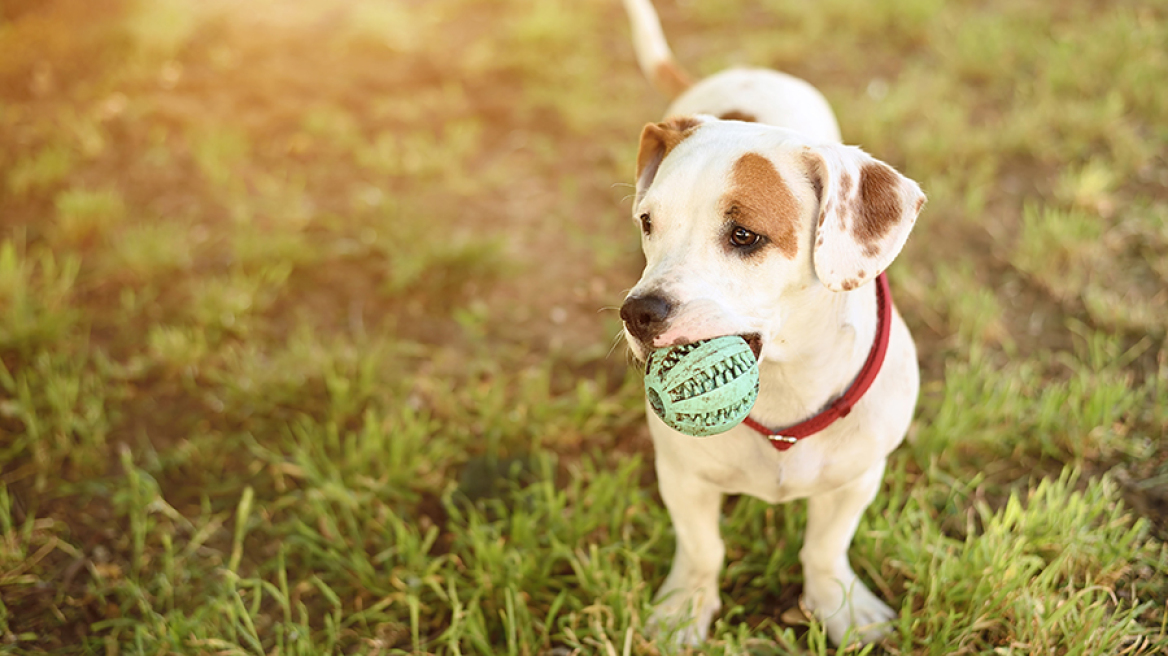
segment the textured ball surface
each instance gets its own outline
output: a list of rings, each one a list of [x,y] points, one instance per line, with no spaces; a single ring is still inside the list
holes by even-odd
[[[702,437],[725,432],[742,422],[749,414],[757,398],[759,386],[758,364],[747,342],[739,336],[724,336],[689,344],[653,351],[648,360],[645,381],[647,398],[655,413],[669,426],[685,434]]]

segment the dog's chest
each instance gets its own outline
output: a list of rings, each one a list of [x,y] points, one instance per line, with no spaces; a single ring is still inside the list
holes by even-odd
[[[854,456],[835,436],[828,433],[816,435],[784,452],[776,450],[764,436],[745,426],[740,426],[726,433],[708,438],[695,438],[672,431],[652,415],[650,427],[658,457],[664,458],[712,483],[728,494],[748,494],[774,504],[810,496],[833,489],[854,478],[864,462],[872,463],[868,458],[838,457],[834,451]]]

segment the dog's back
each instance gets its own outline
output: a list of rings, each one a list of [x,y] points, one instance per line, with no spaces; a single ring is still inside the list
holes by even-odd
[[[735,68],[718,73],[695,84],[690,82],[690,77],[675,61],[663,33],[656,13],[649,0],[624,0],[631,24],[633,41],[640,68],[655,87],[673,101],[666,113],[666,117],[705,114],[729,120],[754,121],[794,130],[813,140],[829,142],[841,142],[839,128],[829,104],[819,91],[801,79],[771,70],[747,68]]]

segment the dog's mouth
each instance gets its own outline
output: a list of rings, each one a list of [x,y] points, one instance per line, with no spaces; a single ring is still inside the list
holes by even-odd
[[[749,347],[756,360],[759,361],[763,344],[760,333],[745,333],[736,335],[743,339]],[[678,342],[662,348],[669,348],[679,346],[684,346],[685,344]],[[648,356],[644,359],[646,366],[648,363]],[[650,348],[650,352],[657,349]]]
[[[747,342],[757,362],[760,358],[762,347],[762,342],[761,335],[757,333],[750,333],[739,335]]]

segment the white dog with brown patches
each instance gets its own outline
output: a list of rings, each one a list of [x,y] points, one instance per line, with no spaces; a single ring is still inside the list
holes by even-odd
[[[771,503],[808,498],[808,520],[800,558],[804,573],[803,604],[822,622],[834,643],[878,640],[896,614],[858,579],[846,555],[862,513],[879,490],[887,456],[905,438],[918,394],[919,376],[913,340],[892,306],[883,272],[900,251],[925,200],[917,184],[856,148],[841,145],[836,119],[823,96],[803,80],[768,70],[730,70],[690,85],[673,60],[649,0],[625,0],[640,67],[661,90],[675,97],[664,122],[645,126],[637,155],[634,217],[641,229],[647,268],[620,308],[631,350],[642,361],[652,349],[728,335],[742,335],[760,362],[760,394],[747,422],[709,439],[679,434],[648,411],[660,491],[674,524],[677,542],[672,569],[658,593],[653,625],[692,645],[701,642],[720,606],[719,576],[725,552],[718,525],[723,494],[749,494]]]

